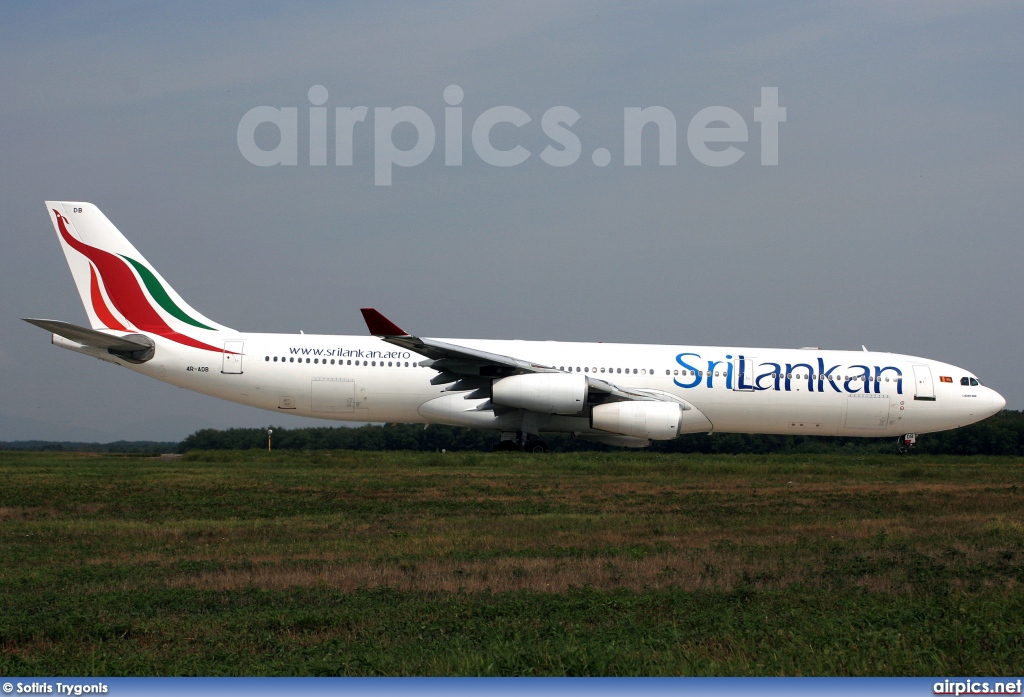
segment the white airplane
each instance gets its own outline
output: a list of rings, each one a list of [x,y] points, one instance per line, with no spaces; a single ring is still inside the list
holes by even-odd
[[[918,433],[941,431],[977,422],[1002,410],[1006,400],[963,368],[923,358],[882,352],[794,349],[422,338],[405,332],[374,309],[362,309],[371,336],[243,333],[210,320],[187,304],[95,205],[81,202],[46,202],[89,319],[89,328],[55,320],[25,319],[52,333],[52,343],[193,391],[271,411],[339,421],[443,424],[501,431],[496,450],[546,451],[543,433],[564,433],[615,446],[642,447],[686,433],[720,432],[849,436],[902,436],[902,446],[909,447]]]

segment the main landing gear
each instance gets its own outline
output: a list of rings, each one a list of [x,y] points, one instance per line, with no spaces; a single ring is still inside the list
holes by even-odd
[[[906,454],[916,445],[916,434],[909,433],[903,435],[898,442],[898,449],[900,454]]]
[[[492,449],[493,452],[524,452],[532,454],[541,454],[549,452],[549,448],[547,443],[534,435],[520,431],[513,433],[502,433],[499,442],[494,445]]]

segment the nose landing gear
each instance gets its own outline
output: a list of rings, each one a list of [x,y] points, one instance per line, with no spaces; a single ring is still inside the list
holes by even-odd
[[[911,450],[916,444],[916,434],[910,433],[903,435],[898,442],[898,449],[900,454],[905,454]]]

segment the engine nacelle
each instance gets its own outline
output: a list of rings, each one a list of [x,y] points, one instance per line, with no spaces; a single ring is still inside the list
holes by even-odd
[[[647,401],[626,401],[601,404],[594,407],[592,411],[591,425],[595,429],[642,439],[669,440],[679,435],[682,426],[683,409],[680,404],[673,402]]]
[[[492,388],[492,402],[498,405],[551,414],[575,414],[581,412],[586,405],[587,391],[587,376],[563,373],[534,373],[507,377],[494,381]]]

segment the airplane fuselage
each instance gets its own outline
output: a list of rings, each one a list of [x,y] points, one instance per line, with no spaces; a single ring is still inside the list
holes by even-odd
[[[881,352],[565,342],[443,339],[466,347],[515,356],[570,373],[611,381],[624,387],[665,393],[688,405],[681,432],[724,432],[855,436],[882,436],[939,431],[974,423],[1000,410],[1006,402],[994,391],[980,384],[972,373],[949,364],[916,357]],[[190,348],[157,338],[154,358],[138,366],[90,347],[73,346],[58,337],[54,342],[93,355],[180,387],[230,401],[275,412],[340,421],[367,422],[434,423],[515,431],[515,415],[489,409],[489,397],[437,381],[442,372],[422,365],[423,357],[370,336],[240,334],[225,339],[225,354]],[[538,431],[598,434],[586,414],[537,414]]]

